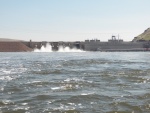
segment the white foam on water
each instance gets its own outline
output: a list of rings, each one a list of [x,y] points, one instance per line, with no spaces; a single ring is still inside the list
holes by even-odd
[[[22,103],[21,105],[25,106],[26,105],[29,103]]]
[[[72,81],[77,82],[82,82],[89,83],[93,83],[93,81],[89,81],[85,80],[82,78],[68,78],[63,81],[65,82],[72,82],[70,81],[74,82]]]
[[[79,49],[73,48],[72,49],[68,47],[65,47],[59,46],[58,49],[59,50],[55,52],[85,52],[85,51]],[[48,43],[47,42],[46,46],[43,46],[39,49],[35,48],[37,49],[34,49],[34,52],[54,52],[52,49],[52,46]]]
[[[41,83],[41,81],[34,81],[30,82],[27,82],[27,84],[30,84]]]
[[[53,87],[50,89],[54,90],[58,90],[62,88],[60,87]]]
[[[2,71],[6,74],[10,74],[12,72],[10,71]]]
[[[68,85],[64,86],[56,87],[50,88],[53,90],[64,90],[71,89],[73,87],[71,85]]]
[[[8,80],[9,81],[13,79],[12,77],[8,76],[2,76],[1,75],[0,80]]]
[[[42,81],[34,81],[31,83],[40,83]]]
[[[22,106],[18,106],[12,110],[15,110],[13,111],[22,110],[29,110],[31,108],[29,107]]]
[[[48,42],[45,47],[43,46],[39,49],[34,49],[34,52],[52,52],[52,47]]]
[[[83,93],[80,95],[92,95],[96,93],[93,92],[89,92],[91,93]]]
[[[60,46],[58,51],[56,52],[85,52],[81,50],[80,49],[72,48],[72,49],[68,47],[64,47]]]
[[[70,105],[75,105],[75,103],[67,103]]]
[[[26,68],[13,68],[13,69],[2,69],[0,70],[0,81],[10,81],[19,78],[21,76],[20,73],[22,73],[25,72],[27,70]],[[19,74],[19,75],[18,75]]]
[[[2,100],[2,103],[6,105],[13,103],[11,104],[13,104],[15,103],[10,100]]]
[[[3,91],[4,91],[4,87],[1,87],[0,90]]]
[[[57,87],[53,87],[50,89],[58,91],[60,90],[63,91],[68,90],[79,89],[79,85],[66,84],[62,85],[64,86]]]
[[[27,71],[27,68],[17,68],[7,69],[3,68],[5,69],[0,69],[0,75],[4,75],[5,74],[6,75],[11,74],[15,74],[22,73]]]

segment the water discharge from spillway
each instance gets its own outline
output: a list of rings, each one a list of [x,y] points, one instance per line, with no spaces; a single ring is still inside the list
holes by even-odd
[[[37,49],[34,49],[34,52],[52,52],[52,46],[51,45],[47,43],[45,47],[44,46],[43,44],[42,47],[39,49],[35,48]]]
[[[58,49],[59,50],[55,52],[85,52],[85,51],[78,49],[74,48],[70,48],[67,46],[68,47],[59,46]],[[34,52],[54,52],[52,49],[52,47],[48,42],[45,47],[44,45],[39,49],[34,49]]]

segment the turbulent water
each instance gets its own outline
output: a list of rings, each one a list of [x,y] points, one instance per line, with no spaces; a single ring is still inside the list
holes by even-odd
[[[0,113],[150,113],[150,52],[75,52],[69,53],[61,52],[39,53],[32,52],[30,53],[0,53]]]
[[[72,48],[65,46],[67,47],[59,46],[57,51],[55,52],[84,52],[84,51],[76,48]],[[34,49],[34,52],[53,52],[52,47],[48,42],[46,45],[47,46],[43,46],[39,49]]]

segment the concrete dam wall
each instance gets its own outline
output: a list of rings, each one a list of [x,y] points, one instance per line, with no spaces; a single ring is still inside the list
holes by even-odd
[[[31,42],[21,42],[30,48],[34,49],[38,48],[36,49],[40,49],[43,45],[45,48],[47,44],[51,45],[53,51],[57,51],[59,48],[60,47],[68,47],[72,49],[73,48],[80,49],[84,50],[84,43],[82,42],[61,42],[63,41],[59,42],[49,42],[45,41],[41,42],[35,42],[29,41]]]
[[[84,44],[85,50],[90,51],[142,51],[149,50],[150,46],[150,43],[148,42],[126,42],[115,40],[117,41],[111,40],[110,40],[107,42],[101,42],[98,40],[86,40]]]
[[[39,50],[42,46],[46,46],[47,43],[51,45],[53,51],[57,51],[61,45],[62,48],[63,47],[75,48],[87,51],[149,51],[150,46],[150,42],[149,41],[143,42],[125,42],[122,40],[110,39],[112,40],[108,40],[108,42],[100,42],[100,40],[86,40],[83,42],[78,42],[80,41],[74,42],[45,42],[47,41],[39,42],[31,42],[33,41],[27,42],[23,42],[25,45],[33,49],[38,48]]]
[[[33,51],[35,49],[40,49],[43,45],[45,48],[47,44],[51,45],[52,49],[52,51],[58,51],[59,47],[68,47],[72,49],[73,48],[80,49],[86,51],[150,51],[150,43],[149,41],[143,42],[125,42],[122,40],[118,40],[114,39],[112,40],[108,40],[108,42],[100,42],[100,40],[86,40],[83,42],[75,41],[77,42],[62,42],[64,41],[58,42],[49,42],[45,41],[39,42],[26,41],[14,42],[0,42],[0,52],[18,52]]]

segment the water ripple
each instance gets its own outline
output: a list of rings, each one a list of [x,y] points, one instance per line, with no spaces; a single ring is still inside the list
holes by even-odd
[[[59,53],[55,52],[47,53],[36,53],[1,53],[0,62],[0,113],[149,113],[150,111],[150,84],[150,67],[149,69],[150,62],[148,57],[150,53],[144,52],[131,53],[125,52],[121,53],[113,52],[112,53],[106,52],[94,52],[72,53]]]

